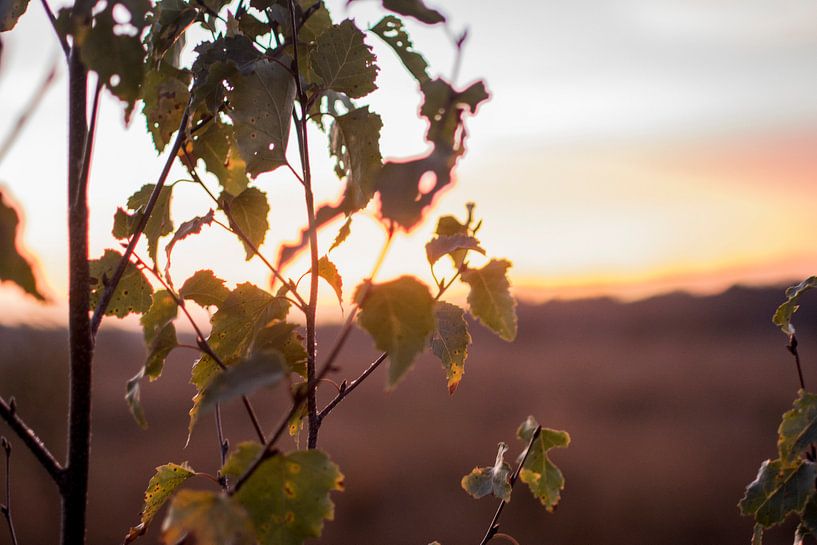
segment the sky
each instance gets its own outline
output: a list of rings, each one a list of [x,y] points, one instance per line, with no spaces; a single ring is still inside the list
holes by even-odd
[[[416,47],[429,61],[433,72],[450,78],[455,61],[449,35],[470,30],[456,84],[484,78],[493,96],[468,123],[468,152],[457,167],[457,185],[440,198],[423,226],[410,234],[398,236],[377,278],[384,280],[411,273],[431,283],[423,249],[440,214],[463,214],[465,202],[474,201],[484,226],[478,236],[489,254],[512,260],[511,280],[518,297],[532,301],[606,294],[629,300],[675,289],[712,293],[735,283],[761,284],[786,282],[817,272],[817,258],[810,235],[817,227],[813,204],[817,195],[817,69],[817,3],[803,0],[627,0],[519,1],[489,5],[460,0],[437,3],[449,19],[450,30],[408,23]],[[64,316],[67,279],[65,192],[66,73],[60,65],[59,78],[8,155],[0,164],[0,182],[25,212],[24,242],[53,301],[47,307],[25,300],[13,286],[0,285],[0,305],[11,309],[0,320],[60,323]],[[110,234],[113,213],[138,187],[155,181],[164,160],[154,152],[140,115],[125,129],[117,100],[104,96],[90,184],[92,257],[117,244]],[[52,63],[61,59],[40,5],[34,1],[7,39],[0,79],[0,136],[5,135]],[[362,101],[383,116],[382,146],[387,159],[408,158],[424,152],[424,124],[416,115],[421,99],[415,83],[386,46],[370,35],[381,69],[377,91]],[[178,283],[198,268],[210,267],[231,283],[249,280],[265,286],[268,273],[256,259],[246,264],[240,244],[230,235],[215,228],[176,247],[173,274]],[[273,257],[280,242],[295,239],[303,220],[303,197],[293,177],[281,171],[259,177],[256,185],[269,194],[273,227],[261,251]],[[384,235],[372,211],[354,223],[352,238],[332,255],[344,276],[347,297],[372,267]],[[207,211],[209,203],[192,184],[180,183],[173,189],[176,224]],[[334,200],[342,188],[321,145],[312,157],[319,200]],[[346,10],[342,2],[327,2],[336,18],[353,17],[363,26],[375,23],[382,13],[374,1],[359,1]],[[329,318],[341,316],[326,285],[322,300]],[[332,225],[321,234],[321,247],[327,248],[338,228]],[[309,265],[301,258],[286,273],[297,278]],[[177,167],[170,179],[187,178]],[[461,300],[466,293],[461,287],[451,295]]]

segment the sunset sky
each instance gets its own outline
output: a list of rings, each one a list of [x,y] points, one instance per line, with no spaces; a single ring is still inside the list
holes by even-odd
[[[440,213],[462,214],[466,201],[475,201],[484,225],[479,237],[490,254],[507,257],[515,264],[510,274],[518,296],[533,300],[607,294],[631,299],[677,288],[709,293],[736,283],[784,282],[817,272],[817,257],[812,236],[817,229],[817,68],[817,3],[810,0],[621,0],[523,1],[487,4],[460,0],[437,3],[456,32],[470,28],[458,85],[485,77],[493,98],[469,122],[469,151],[457,169],[458,184],[441,198],[425,225],[409,236],[399,236],[379,276],[382,281],[409,272],[430,282],[423,248]],[[25,212],[24,244],[35,258],[53,305],[45,307],[23,300],[14,287],[0,286],[1,322],[61,321],[67,289],[65,189],[65,71],[61,65],[58,79],[9,155],[0,164],[0,181]],[[153,150],[140,113],[125,130],[117,100],[104,96],[90,185],[92,256],[117,245],[110,233],[113,212],[140,186],[155,182],[163,161]],[[0,79],[0,137],[4,136],[52,63],[61,59],[40,5],[33,1],[16,29],[4,38],[6,47]],[[380,60],[379,90],[363,101],[384,117],[382,147],[387,158],[409,157],[425,151],[417,87],[391,51],[372,35],[369,39]],[[257,261],[243,262],[243,250],[235,238],[216,227],[177,246],[173,276],[179,283],[197,268],[211,268],[231,282],[247,280],[266,285],[267,272]],[[273,227],[262,250],[273,257],[281,240],[293,240],[302,224],[303,198],[296,180],[282,170],[259,178],[256,185],[269,194]],[[332,255],[344,275],[347,295],[371,268],[383,236],[373,212],[354,223],[352,239]],[[409,24],[415,45],[428,59],[434,72],[449,77],[453,67],[453,50],[443,28]],[[198,188],[181,182],[176,188],[173,212],[176,224],[207,211],[209,204]],[[313,164],[321,199],[333,199],[341,190],[322,145],[316,143]],[[348,13],[362,25],[375,23],[381,13],[374,2],[360,1],[347,11],[342,2],[327,2],[337,19]],[[309,266],[301,259],[286,272],[296,278]],[[333,225],[324,231],[320,242],[325,249],[338,229]],[[324,294],[329,315],[337,317],[328,288]],[[177,167],[170,179],[187,178]]]

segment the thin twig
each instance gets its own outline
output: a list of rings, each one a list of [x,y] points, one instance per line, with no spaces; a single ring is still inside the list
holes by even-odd
[[[796,337],[793,333],[789,338],[787,346],[788,351],[794,356],[800,385],[801,389],[806,390],[804,379],[798,348],[798,342]]]
[[[103,83],[101,78],[97,78],[97,82],[94,93],[92,104],[91,116],[84,144],[83,160],[80,174],[81,178],[87,186],[90,173],[98,116],[99,106],[99,101]]]
[[[154,189],[146,205],[142,215],[130,239],[124,254],[121,259],[113,276],[108,282],[93,315],[91,323],[91,333],[94,337],[98,330],[105,312],[124,273],[141,235],[145,228],[167,178],[171,167],[176,158],[185,138],[185,132],[189,116],[191,103],[189,100],[181,120],[176,138]]]
[[[533,433],[521,459],[509,481],[512,490],[518,478],[520,473],[531,450],[533,444],[539,436],[541,432],[541,426],[537,426]],[[507,502],[501,499],[497,510],[480,544],[485,545],[496,535],[499,529],[499,519]]]
[[[184,299],[179,296],[161,276],[157,271],[150,267],[134,252],[133,257],[142,268],[149,271],[160,283],[174,300],[177,305],[183,312],[195,333],[199,350],[211,358],[219,367],[222,371],[227,369],[227,366],[211,347],[202,331],[191,315],[186,307]],[[266,438],[253,407],[246,395],[242,395],[242,400],[257,436],[261,442],[265,442]]]
[[[220,403],[216,403],[215,411],[215,422],[217,434],[217,439],[219,444],[220,460],[220,468],[225,465],[227,456],[229,449],[229,444],[224,435],[223,429],[221,409]],[[226,477],[221,474],[218,480],[221,487],[226,491],[228,486]]]
[[[24,109],[19,115],[14,125],[3,141],[0,147],[0,163],[3,160],[17,139],[44,97],[48,89],[52,84],[56,78],[58,65],[56,61],[52,64],[45,77]]]
[[[41,465],[58,485],[63,481],[63,468],[57,460],[33,430],[18,416],[14,399],[12,398],[7,402],[0,396],[0,416],[18,436],[21,440],[32,453]]]
[[[12,545],[18,545],[17,537],[13,521],[11,499],[11,473],[10,471],[11,445],[6,437],[0,437],[0,445],[5,453],[5,504],[0,504],[0,510],[6,519],[9,530]]]
[[[67,60],[70,53],[70,47],[64,35],[59,31],[56,18],[53,11],[47,2],[47,0],[41,0],[42,5],[60,44],[62,50]]]

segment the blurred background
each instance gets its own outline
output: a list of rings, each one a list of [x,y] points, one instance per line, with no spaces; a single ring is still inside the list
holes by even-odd
[[[449,398],[438,363],[425,358],[393,394],[384,394],[377,376],[332,416],[323,441],[347,476],[347,491],[337,497],[337,521],[328,525],[323,543],[478,543],[496,506],[492,500],[472,501],[459,488],[459,479],[474,466],[492,463],[497,441],[513,441],[515,426],[531,413],[544,425],[572,432],[573,446],[554,455],[568,479],[563,503],[551,516],[517,493],[502,526],[524,545],[539,543],[743,543],[752,527],[734,507],[762,460],[776,452],[774,432],[797,387],[794,366],[769,318],[783,298],[782,287],[817,271],[812,235],[817,227],[813,204],[817,195],[817,4],[804,0],[628,0],[520,1],[492,5],[452,0],[438,6],[449,18],[449,30],[408,23],[413,41],[437,73],[450,78],[455,61],[450,35],[469,29],[458,85],[484,77],[493,96],[469,122],[469,150],[457,169],[458,184],[442,196],[432,214],[463,214],[466,201],[474,201],[484,225],[479,238],[489,252],[512,260],[511,279],[520,301],[520,335],[515,344],[503,344],[473,327],[475,340],[461,388]],[[58,78],[0,166],[0,181],[25,213],[23,239],[52,302],[34,304],[9,285],[0,285],[0,395],[16,395],[22,411],[57,451],[64,441],[66,273],[65,157],[66,75],[41,6],[34,1],[13,32],[5,36],[0,85],[0,134],[5,136],[54,63]],[[138,515],[142,491],[155,465],[188,459],[197,467],[216,466],[215,439],[203,425],[183,451],[192,353],[175,353],[164,377],[142,393],[152,427],[144,433],[131,422],[122,399],[125,381],[141,367],[144,351],[136,320],[107,321],[98,345],[91,543],[118,542]],[[117,100],[104,96],[91,180],[91,254],[117,245],[110,233],[113,213],[139,186],[154,182],[164,158],[156,156],[139,115],[125,128]],[[381,142],[386,158],[402,158],[424,153],[423,122],[417,118],[420,94],[391,51],[371,36],[380,67],[379,90],[365,100],[385,119]],[[263,265],[244,261],[241,245],[226,233],[212,229],[177,246],[173,276],[180,279],[206,265],[230,281],[268,282]],[[56,495],[19,445],[14,456],[18,527],[25,544],[56,540]],[[274,256],[280,243],[297,237],[303,215],[302,197],[294,179],[276,171],[256,182],[269,195],[273,228],[262,250]],[[368,273],[383,235],[373,212],[355,222],[349,242],[332,254],[349,289]],[[423,246],[435,224],[432,217],[421,228],[399,236],[379,278],[385,280],[407,272],[429,281]],[[798,326],[808,385],[817,379],[817,300],[806,298]],[[210,204],[190,184],[178,184],[173,207],[176,223],[205,212]],[[363,27],[380,19],[377,2],[327,2],[336,18],[351,16]],[[342,189],[319,146],[313,159],[321,200],[333,200]],[[362,335],[346,351],[341,376],[355,376],[375,355]],[[340,314],[329,290],[325,294],[323,339],[330,344]],[[267,423],[277,419],[276,395],[261,395]],[[233,442],[249,436],[238,413],[228,435]],[[300,259],[287,272],[296,277],[309,267]],[[321,236],[325,248],[337,231],[330,225]],[[790,542],[790,533],[779,532],[767,542]]]

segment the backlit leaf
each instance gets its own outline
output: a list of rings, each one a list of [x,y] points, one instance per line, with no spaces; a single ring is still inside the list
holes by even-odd
[[[29,1],[27,0],[0,0],[0,32],[5,32],[11,30],[16,24],[18,19],[27,9]]]
[[[376,59],[370,48],[364,41],[364,35],[351,20],[345,20],[341,24],[333,26],[318,37],[315,48],[310,55],[311,69],[322,87],[346,94],[349,98],[360,98],[370,93],[376,89],[375,81],[378,69],[375,63]]]
[[[157,255],[159,238],[173,232],[174,228],[170,212],[172,193],[172,186],[163,186],[143,232],[148,244],[148,251],[151,259],[155,264]],[[120,239],[130,238],[144,212],[154,190],[156,184],[146,184],[127,199],[127,206],[132,211],[131,215],[120,208],[115,215],[114,220],[113,235]]]
[[[472,341],[468,329],[468,325],[464,318],[464,312],[460,307],[440,300],[434,305],[435,321],[435,327],[430,342],[432,351],[441,361],[446,372],[449,393],[453,394],[457,388],[464,373],[464,364],[468,354],[468,347]]]
[[[234,76],[241,71],[248,73],[262,55],[256,50],[251,40],[244,36],[235,36],[221,37],[211,42],[202,42],[195,50],[198,55],[192,66],[194,77],[194,85],[192,90],[194,107],[205,105],[211,114],[217,114],[224,103],[226,96],[225,80]]]
[[[330,498],[330,492],[343,490],[343,475],[327,455],[317,449],[276,455],[266,460],[233,497],[247,510],[254,525],[257,538],[261,545],[300,545],[305,539],[320,536],[324,520],[332,520],[334,516],[334,506]],[[229,478],[236,478],[241,475],[264,448],[258,443],[242,443],[227,461],[221,472]]]
[[[222,206],[228,214],[230,225],[233,229],[240,230],[252,243],[257,249],[261,246],[269,229],[268,216],[270,209],[266,194],[254,187],[250,187],[234,198],[228,194],[223,194],[221,198]],[[239,237],[245,249],[247,261],[255,255],[253,247]]]
[[[481,248],[477,239],[472,236],[460,234],[439,236],[427,243],[426,246],[427,259],[432,266],[442,257],[449,254],[453,254],[459,250],[468,250],[475,251],[485,256],[485,250]]]
[[[803,281],[799,284],[786,289],[786,294],[787,300],[778,307],[771,321],[779,327],[783,333],[790,337],[795,334],[795,329],[791,322],[792,317],[799,307],[799,299],[801,295],[817,286],[817,276],[811,276]]]
[[[205,413],[213,409],[216,405],[233,399],[237,397],[250,394],[262,387],[271,386],[279,382],[284,376],[286,369],[286,363],[283,355],[275,350],[262,350],[254,353],[247,358],[239,361],[213,378],[203,392],[200,405],[200,412]]]
[[[375,183],[375,188],[380,193],[381,207],[381,215],[386,219],[395,221],[405,229],[409,230],[419,223],[426,208],[431,205],[436,194],[451,182],[451,172],[452,163],[447,155],[434,151],[425,157],[405,162],[386,162],[379,171]],[[425,178],[430,178],[434,185],[428,190],[421,191],[421,182]]]
[[[219,278],[210,270],[198,270],[194,275],[187,279],[179,290],[179,294],[181,298],[191,300],[203,307],[215,306],[220,307],[229,295],[231,291],[224,284],[224,280]]]
[[[29,294],[40,300],[45,299],[38,289],[34,274],[31,265],[21,254],[17,245],[18,229],[20,221],[17,212],[4,198],[3,192],[0,190],[0,281],[12,281]]]
[[[318,266],[318,275],[325,280],[334,290],[340,304],[342,304],[342,293],[343,281],[335,265],[331,262],[327,256],[324,256],[319,259]]]
[[[351,229],[352,217],[350,216],[345,220],[328,251],[329,252],[340,246],[348,237],[351,233]]]
[[[344,196],[344,207],[347,215],[362,208],[371,200],[374,193],[375,178],[382,164],[379,140],[382,123],[380,116],[370,112],[368,106],[353,110],[335,119],[330,136],[330,152],[336,161],[336,171],[338,175],[347,179],[347,184]]]
[[[150,479],[144,495],[144,505],[141,516],[141,522],[146,525],[150,523],[164,504],[169,500],[176,491],[186,480],[195,475],[193,470],[186,462],[181,464],[169,463],[156,468],[156,472]]]
[[[393,281],[381,284],[372,284],[366,290],[367,284],[362,284],[357,288],[354,299],[361,309],[358,318],[359,325],[372,336],[376,345],[380,350],[388,352],[390,362],[388,376],[388,388],[394,387],[410,368],[414,360],[423,350],[434,327],[433,299],[427,287],[413,277],[403,276]]]
[[[511,341],[515,339],[517,332],[516,302],[510,293],[510,285],[506,275],[508,269],[512,264],[506,260],[492,260],[480,269],[469,269],[463,272],[461,276],[462,280],[470,286],[470,291],[467,299],[471,314],[486,326],[492,330],[504,340]]]
[[[106,310],[105,315],[122,318],[131,313],[143,313],[148,311],[151,305],[153,289],[145,276],[134,264],[129,262],[126,266],[125,270]],[[122,257],[117,251],[107,249],[101,258],[89,261],[91,294],[90,295],[90,306],[92,310],[96,307],[108,281],[112,279],[115,271]]]
[[[135,376],[128,380],[126,387],[126,393],[125,398],[128,409],[138,426],[143,430],[148,428],[148,425],[141,402],[141,381],[144,377],[145,373],[145,368],[143,367]]]
[[[160,152],[166,147],[172,136],[179,128],[189,97],[188,87],[191,79],[189,72],[178,69],[165,62],[160,64],[158,68],[147,71],[141,90],[141,97],[144,104],[143,111],[148,129],[152,136],[156,150]]]
[[[178,345],[175,328],[172,322],[177,316],[178,308],[175,300],[167,290],[158,290],[153,294],[151,307],[140,319],[143,329],[145,343],[148,348],[148,356],[145,365],[145,374],[152,380],[157,379],[161,374],[165,360],[172,349]]]
[[[528,485],[532,493],[548,511],[553,511],[560,499],[560,494],[564,487],[564,478],[562,472],[552,462],[547,455],[552,448],[563,448],[568,446],[570,442],[570,437],[566,432],[543,428],[538,437],[534,442],[519,475],[520,480]],[[538,425],[533,417],[529,417],[517,430],[517,437],[523,441],[529,442]]]
[[[509,447],[504,443],[499,443],[498,450],[494,467],[477,467],[470,473],[462,478],[461,483],[462,488],[473,497],[478,499],[490,494],[506,502],[510,502],[512,488],[510,482],[512,468],[503,458]]]
[[[214,219],[214,213],[212,209],[203,216],[198,216],[181,224],[174,234],[170,242],[166,245],[165,250],[167,260],[166,271],[170,270],[171,254],[175,244],[191,235],[200,233],[203,227],[212,223]]]
[[[413,45],[401,20],[393,15],[389,15],[380,20],[371,30],[387,43],[396,53],[406,68],[420,84],[429,80],[428,71],[428,64],[424,57],[413,49]]]
[[[749,484],[744,495],[739,504],[739,508],[744,515],[753,515],[757,523],[766,527],[770,527],[780,523],[791,513],[797,513],[802,512],[807,502],[815,493],[815,477],[817,477],[817,467],[814,463],[807,461],[801,461],[798,465],[786,467],[778,460],[765,460],[761,466],[755,481]]]
[[[427,80],[421,87],[424,97],[424,101],[419,112],[428,119],[429,123],[426,139],[439,148],[448,150],[457,154],[462,154],[465,134],[463,128],[463,118],[466,113],[474,114],[481,103],[489,98],[489,94],[482,81],[475,82],[463,91],[455,91],[449,83],[441,79]]]
[[[196,545],[251,545],[255,542],[248,515],[238,502],[227,496],[209,491],[180,490],[174,498],[162,527],[162,540],[167,545],[176,545],[188,534],[193,534]]]
[[[445,18],[440,12],[425,5],[424,0],[383,0],[383,7],[388,10],[404,15],[411,16],[424,23],[431,25],[444,22]]]
[[[246,163],[239,154],[232,127],[214,121],[194,135],[193,142],[187,149],[195,164],[195,159],[202,159],[207,170],[216,176],[224,191],[232,195],[238,195],[248,187],[248,179],[246,173]]]
[[[817,394],[812,394],[800,389],[798,397],[795,401],[792,409],[784,413],[778,432],[778,448],[781,462],[786,465],[796,463],[801,455],[808,450],[813,443],[817,442]]]
[[[295,95],[295,83],[289,71],[276,62],[261,60],[252,65],[251,73],[237,74],[230,79],[233,89],[228,95],[230,107],[229,114],[235,126],[235,137],[239,152],[246,163],[247,172],[254,177],[261,173],[273,170],[286,163],[286,151],[289,135],[292,111]]]
[[[282,353],[285,359],[288,371],[294,372],[306,378],[306,368],[307,354],[302,337],[297,331],[297,325],[278,320],[273,320],[256,333],[253,344],[252,352],[273,350]]]
[[[198,13],[195,8],[183,0],[160,0],[156,5],[150,30],[145,40],[148,45],[148,56],[154,64],[158,63],[194,21]]]

